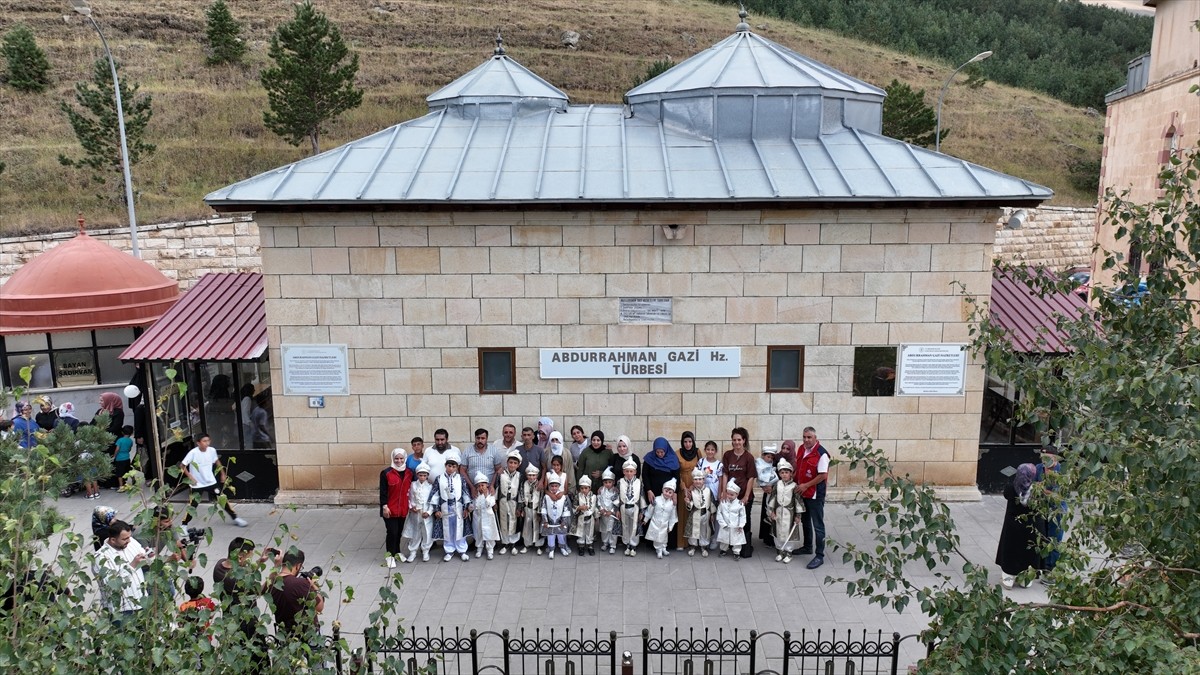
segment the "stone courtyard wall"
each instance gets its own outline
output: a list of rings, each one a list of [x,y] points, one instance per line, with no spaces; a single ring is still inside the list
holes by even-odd
[[[1015,263],[1021,262],[1035,266],[1043,266],[1059,271],[1066,271],[1073,268],[1090,266],[1097,214],[1096,209],[1092,207],[1083,208],[1044,206],[1036,209],[1026,209],[1028,215],[1021,229],[1009,229],[1005,226],[1009,219],[1018,209],[1005,209],[997,225],[995,248],[996,257],[1006,262]]]

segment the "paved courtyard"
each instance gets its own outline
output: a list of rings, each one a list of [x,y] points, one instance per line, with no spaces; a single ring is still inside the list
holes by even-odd
[[[789,566],[778,563],[759,545],[752,559],[688,557],[680,551],[661,561],[645,549],[634,558],[597,552],[597,556],[548,558],[531,554],[443,562],[437,544],[429,563],[400,564],[395,572],[404,576],[398,613],[407,627],[459,627],[465,630],[599,629],[636,639],[643,628],[728,629],[771,631],[823,630],[917,633],[927,621],[916,607],[897,614],[846,596],[843,584],[826,584],[827,577],[853,574],[833,549],[827,553],[825,566],[812,572],[804,568],[809,556],[797,556]],[[209,566],[200,573],[211,589],[211,566],[225,554],[229,540],[241,534],[265,545],[286,523],[307,555],[307,566],[340,567],[342,571],[325,575],[337,588],[348,585],[356,589],[353,603],[328,603],[321,619],[326,634],[332,621],[340,620],[343,633],[356,645],[378,598],[377,590],[389,572],[383,564],[384,529],[375,508],[282,508],[267,504],[240,504],[239,513],[251,523],[244,530],[213,518],[213,543],[205,548]],[[992,566],[996,582],[1000,572],[991,565],[1004,509],[1003,499],[989,495],[980,502],[950,505],[961,536],[963,551],[972,561]],[[91,502],[78,496],[59,500],[59,508],[75,520],[75,531],[89,535],[90,512],[98,503],[115,507],[123,517],[131,513],[135,498],[106,490],[101,500]],[[866,543],[870,532],[851,504],[829,503],[826,514],[830,539]],[[1008,592],[1020,600],[1046,600],[1043,588],[1037,585]],[[904,642],[901,664],[915,662],[923,653],[915,639]],[[910,570],[914,580],[932,577],[922,564]]]

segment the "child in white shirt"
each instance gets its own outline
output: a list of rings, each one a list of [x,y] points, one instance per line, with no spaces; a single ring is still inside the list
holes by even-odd
[[[710,520],[714,512],[714,500],[711,492],[705,484],[705,475],[702,469],[698,468],[692,471],[692,486],[685,494],[685,502],[688,513],[688,519],[685,529],[685,534],[689,545],[688,556],[694,556],[698,548],[703,556],[707,558],[711,535],[711,524]]]
[[[586,554],[595,556],[594,543],[597,508],[597,497],[591,490],[591,477],[584,475],[579,481],[575,507],[572,534],[577,538],[578,552],[581,557]]]
[[[610,467],[605,469],[602,475],[602,486],[597,494],[597,501],[598,527],[600,531],[602,550],[607,550],[610,555],[615,553],[616,541],[620,528],[620,521],[618,511],[618,497],[615,485],[615,476]]]
[[[409,511],[404,528],[403,534],[408,540],[409,555],[406,559],[402,557],[403,562],[414,562],[418,549],[421,549],[423,561],[428,561],[433,541],[433,485],[429,480],[430,468],[427,463],[421,461],[416,468],[417,482],[411,484],[409,494]]]
[[[744,528],[746,521],[746,511],[745,506],[739,498],[741,488],[737,486],[735,480],[731,479],[727,482],[725,494],[717,508],[716,519],[719,527],[717,538],[721,551],[720,556],[725,557],[731,548],[736,560],[740,558],[741,547],[746,543]]]
[[[496,496],[491,487],[488,478],[481,472],[477,472],[475,477],[476,495],[472,501],[472,512],[473,530],[477,559],[486,551],[487,559],[492,560],[495,543],[499,540],[499,527],[494,509],[497,502]]]
[[[677,483],[676,479],[672,478],[664,484],[660,495],[655,497],[652,504],[648,506],[643,521],[647,524],[645,538],[653,543],[659,559],[670,553],[667,549],[668,541],[673,527],[678,521],[678,509],[676,493]]]

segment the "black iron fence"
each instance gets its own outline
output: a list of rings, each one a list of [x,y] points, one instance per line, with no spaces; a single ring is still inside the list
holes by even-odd
[[[839,630],[766,632],[731,630],[660,629],[655,633],[644,629],[639,636],[579,630],[487,631],[424,628],[396,636],[376,635],[367,639],[365,648],[349,660],[353,668],[369,672],[440,673],[571,675],[589,673],[619,675],[895,675],[900,673],[901,643],[916,636],[901,637],[898,633]]]

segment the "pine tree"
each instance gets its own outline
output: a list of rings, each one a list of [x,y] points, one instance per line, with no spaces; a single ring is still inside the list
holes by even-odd
[[[7,63],[7,72],[6,79],[9,84],[20,91],[39,93],[45,90],[50,83],[49,76],[49,63],[42,49],[37,46],[33,33],[26,25],[16,25],[5,36],[2,49]]]
[[[887,93],[883,106],[882,134],[886,136],[924,147],[935,146],[936,114],[933,108],[925,104],[924,98],[925,90],[913,90],[909,85],[894,79],[885,89]],[[949,134],[949,129],[941,129],[941,138],[943,139]]]
[[[361,106],[363,91],[354,87],[354,79],[358,69],[358,56],[349,51],[338,29],[308,1],[296,6],[293,20],[280,26],[272,37],[268,53],[276,65],[261,72],[260,79],[268,94],[270,109],[262,115],[267,128],[294,145],[298,145],[306,138],[310,141],[313,154],[319,153],[320,135],[327,125],[342,113]]]
[[[96,183],[116,187],[108,196],[98,195],[103,199],[109,198],[118,199],[124,190],[119,131],[111,72],[107,60],[102,58],[95,61],[91,82],[77,82],[75,88],[75,100],[83,109],[82,113],[64,102],[59,105],[67,117],[84,152],[83,158],[73,159],[59,154],[59,162],[66,166],[90,170],[92,180]],[[149,94],[138,97],[139,86],[119,76],[130,168],[137,164],[143,155],[153,154],[157,146],[144,141],[145,132],[152,115],[152,98]]]
[[[207,65],[240,64],[247,48],[240,35],[242,25],[234,19],[224,0],[216,0],[206,11],[206,25],[208,49]]]

